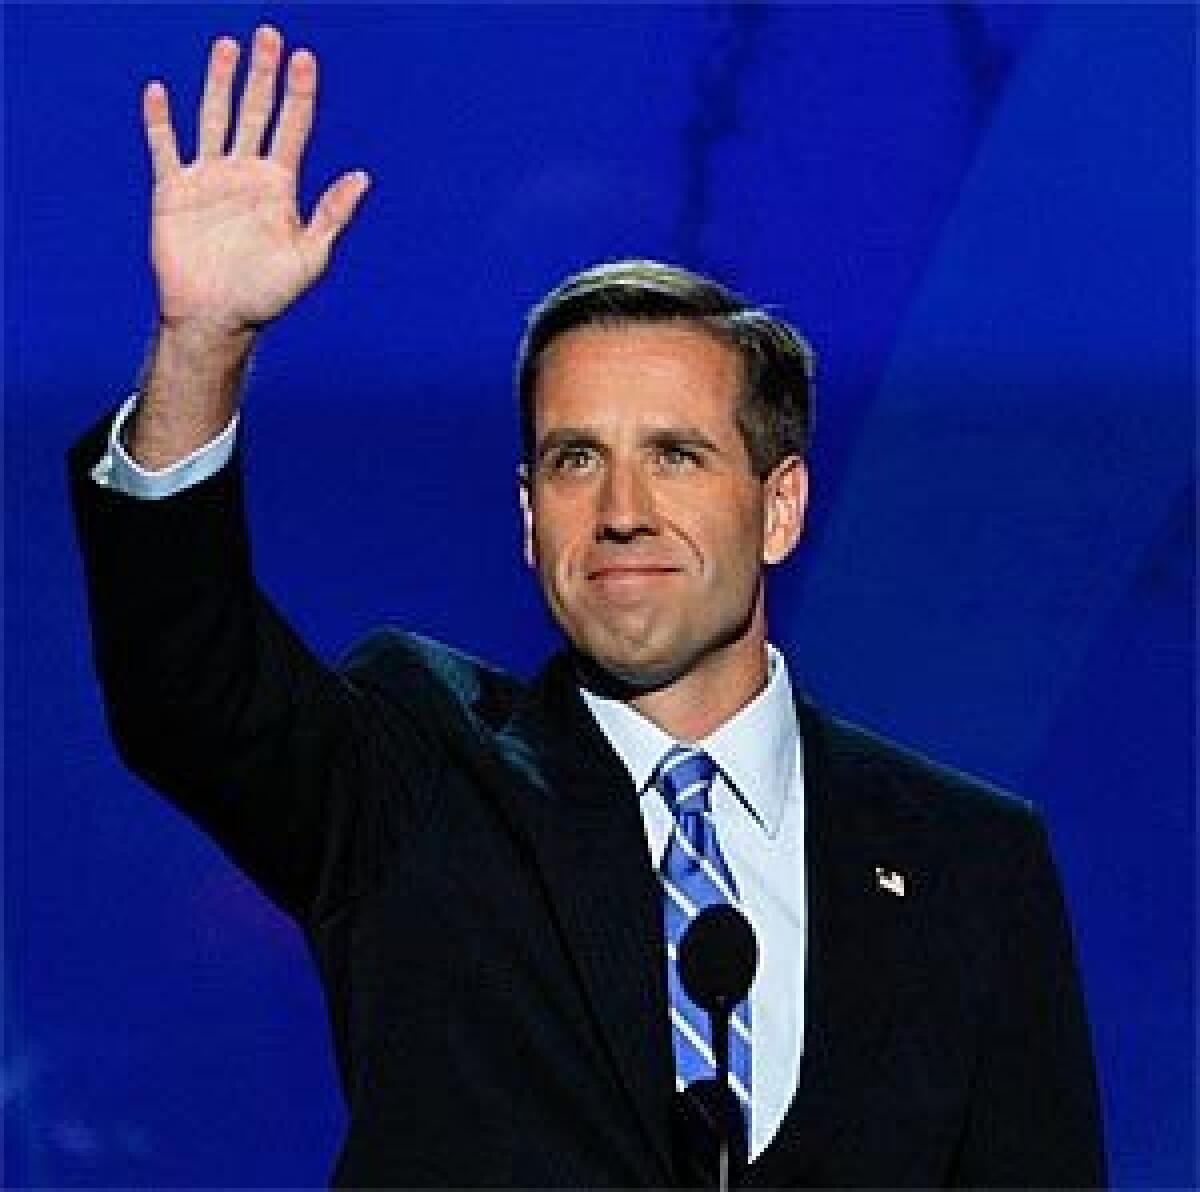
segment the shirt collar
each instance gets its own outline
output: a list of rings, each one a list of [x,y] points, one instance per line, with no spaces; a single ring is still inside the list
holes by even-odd
[[[776,835],[795,773],[799,740],[795,707],[785,661],[780,652],[768,643],[768,681],[764,690],[706,738],[694,744],[711,755],[729,784],[771,836]],[[624,764],[640,793],[646,788],[659,761],[676,741],[628,704],[580,688],[581,695],[593,717]]]

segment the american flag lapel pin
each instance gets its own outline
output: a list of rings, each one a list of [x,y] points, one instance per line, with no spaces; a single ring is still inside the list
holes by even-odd
[[[876,866],[874,871],[877,886],[882,890],[898,897],[904,897],[906,893],[906,880],[904,875],[898,871],[880,866]]]

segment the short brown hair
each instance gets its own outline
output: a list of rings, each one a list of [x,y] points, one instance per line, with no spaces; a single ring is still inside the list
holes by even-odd
[[[764,477],[787,455],[805,455],[811,438],[814,357],[808,342],[787,323],[754,306],[716,281],[682,268],[649,260],[631,259],[596,265],[568,277],[530,310],[517,356],[516,384],[520,408],[522,450],[527,466],[534,454],[534,396],[540,359],[552,339],[584,325],[682,320],[697,323],[737,349],[743,362],[744,384],[735,409],[735,420],[757,475]]]

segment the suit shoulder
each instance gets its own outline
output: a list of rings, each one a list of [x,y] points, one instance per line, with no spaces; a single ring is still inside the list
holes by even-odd
[[[478,719],[490,724],[502,723],[527,688],[524,682],[493,665],[435,640],[391,626],[384,626],[371,631],[352,646],[340,660],[339,669],[347,679],[369,686],[400,702],[419,700],[450,701]]]
[[[814,719],[812,769],[828,778],[829,813],[839,826],[840,839],[854,841],[856,850],[864,841],[910,875],[944,911],[944,923],[957,923],[972,941],[967,947],[991,952],[990,937],[1020,919],[1035,902],[1043,909],[1057,901],[1056,871],[1042,814],[1031,802],[993,784],[936,761],[865,728],[817,712]],[[809,772],[808,736],[805,737],[805,770]]]
[[[866,728],[811,708],[807,710],[839,790],[852,789],[877,804],[889,803],[895,812],[919,819],[948,833],[981,834],[994,838],[997,833],[1026,837],[1030,831],[1041,832],[1041,816],[1035,806],[1028,800],[987,781],[937,761]]]

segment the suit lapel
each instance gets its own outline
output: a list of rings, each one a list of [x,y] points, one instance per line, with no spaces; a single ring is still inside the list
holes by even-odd
[[[670,1169],[670,1108],[674,1085],[666,1007],[666,976],[660,888],[650,862],[637,795],[630,777],[576,692],[567,659],[554,659],[505,733],[498,738],[510,770],[515,764],[538,789],[530,841],[548,889],[548,899],[613,1068],[667,1173]]]
[[[905,858],[893,856],[888,834],[873,817],[865,779],[832,749],[823,719],[803,701],[797,710],[804,744],[808,947],[805,990],[805,1044],[798,1091],[775,1139],[753,1166],[754,1182],[778,1183],[814,1168],[826,1143],[854,1108],[856,1097],[879,1065],[894,1026],[894,993],[903,977],[913,900],[908,884],[903,895],[880,885],[876,867],[905,871]]]
[[[636,792],[628,774],[577,694],[567,658],[553,660],[505,731],[497,737],[507,774],[522,774],[535,797],[527,835],[601,1040],[665,1173],[672,1172],[670,1118],[674,1082],[668,1025],[660,886],[650,865]],[[904,872],[908,858],[895,854],[894,835],[880,818],[867,772],[841,751],[823,716],[801,699],[797,709],[805,756],[805,852],[808,934],[805,998],[805,1045],[798,1091],[772,1144],[749,1168],[748,1184],[788,1183],[818,1166],[825,1145],[854,1108],[857,1093],[872,1079],[893,1028],[894,991],[905,981],[916,898],[910,889],[902,897],[879,885],[877,866]]]

